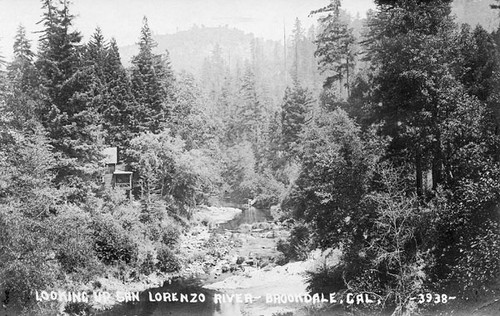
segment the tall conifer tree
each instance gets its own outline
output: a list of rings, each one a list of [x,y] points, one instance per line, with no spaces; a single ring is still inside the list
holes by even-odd
[[[282,104],[281,121],[282,144],[285,157],[290,158],[297,157],[299,150],[301,135],[306,123],[306,116],[313,101],[311,93],[307,89],[302,87],[297,82],[292,88],[288,87],[285,91],[285,95]]]
[[[166,122],[170,114],[170,104],[172,96],[174,75],[169,62],[168,51],[166,55],[156,54],[152,50],[158,45],[154,40],[146,17],[144,17],[139,42],[139,53],[132,60],[132,70],[131,74],[132,90],[136,103],[131,114],[134,118],[133,123],[136,132],[149,131],[156,133],[160,131],[162,124]]]
[[[116,42],[113,38],[108,44],[98,27],[85,48],[84,59],[90,82],[88,86],[88,101],[98,112],[101,117],[104,130],[106,134],[105,138],[108,145],[125,147],[127,142],[134,137],[130,133],[130,122],[129,108],[133,101],[130,81],[121,62]]]
[[[327,73],[327,77],[324,86],[330,87],[337,81],[339,85],[339,92],[342,93],[342,83],[344,83],[348,97],[351,82],[352,72],[354,65],[354,44],[355,40],[352,30],[348,26],[346,22],[341,19],[341,0],[334,0],[327,6],[321,9],[311,12],[311,14],[326,13],[327,15],[319,18],[320,26],[322,30],[318,35],[316,40],[317,48],[315,54],[319,59],[319,63],[321,71]]]
[[[49,133],[49,137],[54,150],[62,156],[61,164],[57,169],[56,183],[65,184],[71,188],[68,198],[75,201],[82,201],[92,190],[97,188],[98,168],[101,157],[101,133],[99,116],[96,109],[91,106],[88,101],[87,90],[89,79],[82,64],[80,42],[82,37],[79,32],[71,30],[74,16],[69,13],[69,1],[62,1],[59,6],[54,5],[52,0],[43,0],[44,15],[41,22],[45,27],[42,33],[39,50],[39,54],[36,64],[40,74],[45,96],[41,119],[42,123]]]
[[[34,120],[38,120],[38,111],[40,107],[41,95],[39,84],[39,76],[33,62],[34,54],[31,48],[31,44],[26,37],[25,27],[19,26],[16,35],[13,47],[14,55],[14,59],[7,67],[7,74],[9,81],[11,92],[8,99],[8,106],[14,117],[13,121],[20,129],[29,121]]]

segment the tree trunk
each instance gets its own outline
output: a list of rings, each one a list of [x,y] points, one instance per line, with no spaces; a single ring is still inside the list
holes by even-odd
[[[347,57],[346,60],[346,88],[347,94],[347,98],[348,100],[350,95],[349,78],[349,57]]]
[[[442,183],[443,179],[443,154],[441,146],[441,136],[439,130],[436,133],[436,141],[433,145],[433,149],[434,153],[433,152],[432,171],[432,189],[435,190],[437,189],[438,185]]]
[[[416,151],[415,161],[416,175],[416,187],[417,195],[420,196],[423,194],[423,178],[422,173],[423,169],[422,164],[422,159],[421,152],[419,148],[417,148]]]

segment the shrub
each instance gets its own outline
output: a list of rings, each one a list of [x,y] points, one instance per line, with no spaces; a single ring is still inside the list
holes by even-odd
[[[95,273],[95,266],[97,262],[96,255],[92,246],[92,238],[91,221],[90,217],[79,208],[74,206],[67,205],[59,208],[58,216],[54,218],[54,226],[60,228],[57,234],[54,238],[57,244],[56,258],[64,271],[68,273],[73,273],[77,272],[78,277],[89,277]]]
[[[206,251],[207,255],[215,257],[220,259],[224,257],[227,253],[228,252],[227,245],[222,241],[218,238],[217,234],[211,234],[210,238],[204,243],[202,247],[207,250]]]
[[[140,216],[140,221],[147,224],[156,222],[161,221],[165,218],[166,214],[166,203],[162,200],[155,196],[151,201],[142,201],[142,208]]]
[[[172,250],[164,246],[162,246],[162,247],[158,249],[157,258],[157,268],[162,272],[176,272],[180,270],[181,268],[181,262]]]
[[[145,275],[147,275],[151,274],[154,270],[155,266],[155,262],[153,253],[151,252],[147,252],[144,257],[141,261],[139,267],[140,272]]]
[[[290,253],[290,248],[291,248],[290,244],[287,240],[283,239],[280,238],[277,242],[277,246],[276,246],[278,251],[281,252],[280,261],[285,262],[282,264],[284,264],[290,261],[290,259],[291,259],[289,255]]]
[[[126,230],[125,231],[112,216],[107,214],[96,217],[93,222],[94,230],[94,249],[99,259],[106,264],[112,264],[120,262],[130,263],[136,260],[137,256],[137,246],[133,241]]]
[[[278,265],[284,265],[288,263],[288,260],[283,253],[281,253],[277,255],[273,258],[274,263],[276,263]]]
[[[339,265],[331,267],[325,264],[315,271],[306,271],[306,281],[308,285],[307,290],[312,293],[318,293],[327,295],[327,293],[333,293],[338,292],[347,288],[343,276],[345,272],[345,265]]]
[[[110,212],[115,218],[119,220],[123,228],[131,233],[134,233],[134,231],[138,231],[142,232],[144,229],[144,224],[140,222],[141,212],[141,208],[139,203],[133,202],[132,203],[124,204],[114,207]]]
[[[172,223],[167,223],[169,224],[163,224],[162,227],[163,232],[162,233],[161,241],[163,245],[169,247],[173,247],[177,245],[179,240],[180,235],[180,231],[179,228]]]
[[[205,254],[205,252],[200,250],[201,251],[196,251],[186,257],[186,261],[189,263],[200,262],[205,262],[207,261],[207,257]]]
[[[455,267],[452,274],[460,283],[464,291],[473,291],[480,293],[487,290],[491,283],[498,282],[500,275],[500,228],[498,222],[492,221],[488,221],[483,226],[479,233],[466,242],[464,241],[459,244],[463,253],[459,260],[459,264]]]
[[[288,240],[279,239],[277,245],[277,250],[283,253],[285,257],[288,261],[293,260],[303,260],[307,259],[307,255],[311,247],[310,237],[309,232],[309,228],[305,224],[301,223],[297,223],[292,228]]]
[[[2,205],[0,209],[0,296],[11,304],[25,307],[31,303],[33,289],[43,289],[49,286],[54,286],[57,276],[60,272],[56,260],[47,260],[47,256],[53,254],[52,250],[56,245],[53,236],[57,232],[54,227],[52,218],[42,218],[35,220],[24,216],[13,208]]]

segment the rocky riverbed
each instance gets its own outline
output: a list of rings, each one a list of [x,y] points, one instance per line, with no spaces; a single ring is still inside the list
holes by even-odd
[[[168,274],[160,274],[154,273],[140,282],[123,284],[109,280],[102,280],[102,287],[111,292],[115,290],[141,291],[141,301],[137,304],[116,306],[101,315],[162,315],[169,313],[180,315],[197,315],[203,310],[202,315],[234,316],[243,315],[247,316],[258,315],[286,315],[292,311],[297,315],[297,311],[307,304],[292,302],[270,302],[265,299],[269,296],[298,295],[307,293],[304,275],[305,270],[313,269],[321,257],[321,253],[311,253],[309,260],[281,265],[279,253],[276,249],[277,241],[281,238],[287,238],[289,234],[289,227],[269,220],[256,222],[249,222],[254,219],[267,219],[266,214],[259,214],[255,209],[242,213],[240,209],[230,208],[203,207],[193,214],[191,226],[180,237],[178,254],[183,264],[180,272]],[[209,305],[197,305],[147,302],[147,293],[159,293],[185,290],[208,293],[207,295],[214,296]],[[252,297],[251,301],[240,299],[244,297]],[[218,296],[222,298],[219,302],[214,298]],[[238,219],[243,219],[242,223],[238,225]],[[190,284],[197,284],[194,289]]]
[[[186,270],[202,280],[205,288],[217,291],[228,297],[250,295],[255,298],[252,303],[244,302],[233,306],[233,313],[237,311],[240,315],[273,315],[295,311],[306,305],[304,303],[284,302],[277,301],[269,302],[266,298],[282,295],[297,295],[307,293],[305,281],[305,271],[315,269],[318,263],[328,259],[331,264],[338,260],[339,252],[322,253],[313,251],[307,261],[289,263],[284,265],[278,265],[279,252],[275,249],[278,238],[285,238],[290,234],[287,227],[271,221],[248,224],[242,224],[236,229],[217,229],[217,225],[210,227],[199,225],[192,228],[183,238],[184,251],[193,259]],[[209,211],[205,211],[201,218],[211,218]],[[214,210],[215,217],[219,219],[218,210]]]
[[[248,268],[263,268],[273,264],[278,252],[276,248],[276,239],[285,238],[288,234],[288,230],[283,226],[268,222],[261,222],[250,224],[241,224],[238,229],[230,230],[217,228],[219,224],[231,219],[231,214],[239,215],[237,212],[227,208],[208,208],[193,217],[200,222],[183,235],[180,242],[182,246],[182,254],[188,264],[183,273],[201,278],[208,284],[233,275],[243,273]],[[226,214],[225,221],[221,212]]]

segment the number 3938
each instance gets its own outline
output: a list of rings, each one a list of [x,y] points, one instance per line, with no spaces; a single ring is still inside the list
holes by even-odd
[[[446,294],[429,293],[425,293],[423,294],[419,294],[415,297],[410,298],[415,301],[419,304],[427,303],[434,304],[445,304],[452,300],[456,299],[456,297],[450,296]]]

